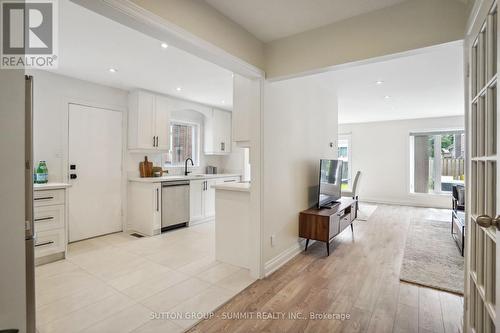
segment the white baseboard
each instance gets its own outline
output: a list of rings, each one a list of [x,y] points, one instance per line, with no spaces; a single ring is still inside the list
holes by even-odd
[[[386,200],[382,199],[366,198],[365,197],[359,199],[360,203],[379,204],[393,205],[402,206],[418,207],[429,208],[434,208],[451,209],[451,204],[446,206],[438,204],[434,205],[425,204],[417,202],[412,201]]]
[[[295,244],[265,263],[264,268],[264,274],[266,277],[273,273],[284,265],[298,254],[303,251],[305,244],[305,240],[302,239]],[[309,246],[315,242],[314,240],[309,241]]]
[[[210,217],[197,220],[194,220],[189,222],[189,226],[192,226],[209,222],[214,221],[215,217],[213,216]]]

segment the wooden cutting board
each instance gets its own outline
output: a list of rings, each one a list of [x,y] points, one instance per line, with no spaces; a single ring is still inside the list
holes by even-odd
[[[144,161],[140,162],[139,167],[140,176],[141,178],[148,177],[152,177],[153,173],[153,163],[149,161],[148,160],[147,156],[145,156]]]

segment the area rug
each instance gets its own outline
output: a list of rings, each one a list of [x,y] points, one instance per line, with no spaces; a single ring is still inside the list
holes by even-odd
[[[463,295],[464,285],[464,259],[460,254],[451,235],[449,221],[443,221],[420,219],[412,219],[409,228],[399,280]]]
[[[373,213],[377,208],[379,206],[363,203],[359,203],[359,207],[357,216],[357,220],[363,221],[367,221]]]

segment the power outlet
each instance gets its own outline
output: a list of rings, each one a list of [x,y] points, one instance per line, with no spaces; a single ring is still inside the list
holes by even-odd
[[[276,246],[275,245],[276,237],[273,233],[273,236],[272,234],[270,238],[271,244],[272,247]]]

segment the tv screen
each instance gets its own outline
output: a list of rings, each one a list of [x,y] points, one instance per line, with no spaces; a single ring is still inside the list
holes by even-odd
[[[331,206],[331,204],[338,200],[341,196],[342,170],[342,161],[338,160],[329,160],[322,159],[320,162],[319,189],[318,208],[327,207]]]

